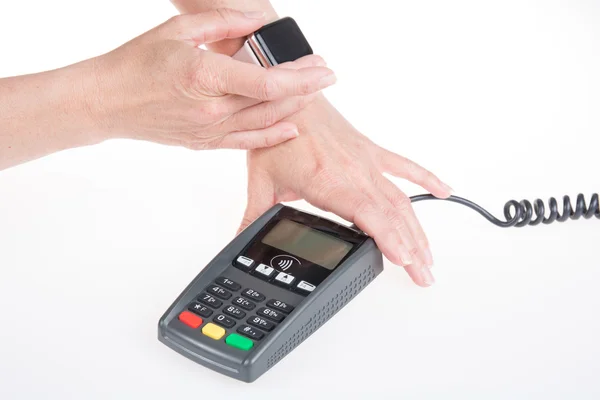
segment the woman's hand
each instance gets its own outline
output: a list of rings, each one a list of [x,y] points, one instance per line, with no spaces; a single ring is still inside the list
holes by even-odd
[[[309,56],[295,62],[268,69],[235,60],[228,56],[200,49],[200,45],[250,34],[265,23],[262,13],[247,13],[226,9],[221,9],[203,13],[178,16],[107,54],[93,60],[93,73],[86,85],[90,100],[87,107],[100,135],[110,138],[119,137],[145,140],[196,149],[232,148],[245,149],[271,146],[296,137],[298,133],[294,123],[280,121],[298,111],[312,101],[319,90],[334,83],[335,77],[319,56]]]
[[[297,139],[271,148],[248,151],[248,204],[240,230],[244,228],[276,203],[304,199],[315,206],[334,213],[349,221],[353,222],[362,230],[374,238],[379,248],[390,261],[405,268],[415,283],[421,286],[430,286],[434,281],[430,268],[434,264],[427,239],[413,211],[409,198],[395,185],[382,174],[386,173],[410,180],[439,197],[444,198],[450,195],[451,189],[430,172],[411,161],[378,146],[357,131],[320,95],[317,100],[288,120],[299,125],[301,136]]]
[[[415,283],[422,286],[430,286],[434,280],[430,270],[433,260],[427,239],[413,211],[409,198],[382,174],[387,173],[407,179],[421,186],[436,196],[443,198],[450,196],[451,189],[431,173],[413,162],[378,146],[361,134],[322,96],[318,95],[316,100],[302,110],[286,120],[297,124],[301,133],[299,138],[268,149],[253,150],[248,153],[248,204],[240,230],[244,228],[272,206],[279,202],[304,199],[315,206],[334,213],[355,224],[373,238],[386,257],[393,263],[404,266]],[[257,7],[266,11],[268,21],[276,20],[278,16],[268,0],[228,0],[219,2],[236,8]],[[215,2],[198,0],[171,0],[180,12],[205,11],[215,7]],[[214,51],[225,54],[233,54],[241,47],[242,41],[235,39],[217,41],[206,46]]]

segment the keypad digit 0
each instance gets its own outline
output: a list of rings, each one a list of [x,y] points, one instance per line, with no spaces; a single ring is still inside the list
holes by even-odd
[[[229,328],[233,327],[236,323],[233,319],[226,316],[222,314],[218,314],[213,320],[214,322],[224,327]]]

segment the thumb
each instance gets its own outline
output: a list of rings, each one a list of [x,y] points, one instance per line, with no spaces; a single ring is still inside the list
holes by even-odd
[[[241,223],[236,234],[238,234],[245,229],[258,218],[276,204],[274,184],[271,179],[266,173],[262,174],[255,174],[249,171],[248,188],[248,203]]]
[[[247,36],[265,24],[266,20],[265,13],[260,11],[243,12],[236,10],[225,8],[220,8],[206,12],[195,14],[184,14],[174,17],[166,23],[168,33],[178,39],[191,42],[196,46],[204,44],[216,42],[226,39],[233,39]]]

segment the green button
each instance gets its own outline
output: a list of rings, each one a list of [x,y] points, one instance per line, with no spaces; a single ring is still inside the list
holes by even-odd
[[[249,339],[234,333],[231,333],[226,339],[226,343],[231,346],[242,350],[250,350],[253,346],[253,342]]]

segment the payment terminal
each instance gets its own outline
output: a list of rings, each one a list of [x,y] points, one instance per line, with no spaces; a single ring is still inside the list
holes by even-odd
[[[243,231],[216,256],[185,289],[159,320],[159,340],[182,355],[215,371],[245,382],[252,382],[276,364],[328,320],[377,276],[383,270],[383,259],[373,240],[362,232],[330,220],[283,205],[276,205]]]

